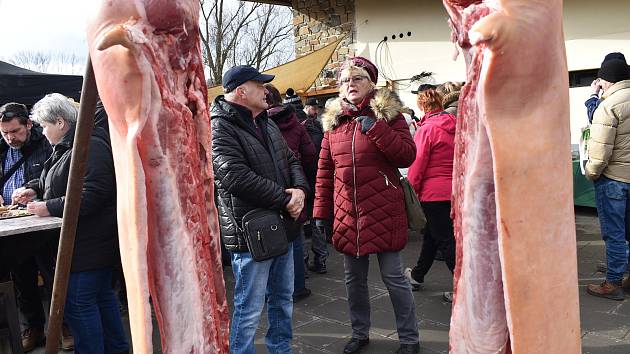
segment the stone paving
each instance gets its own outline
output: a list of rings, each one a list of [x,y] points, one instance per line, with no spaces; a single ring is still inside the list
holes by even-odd
[[[584,354],[630,354],[630,300],[614,301],[586,295],[585,287],[588,283],[601,281],[605,275],[597,271],[598,264],[604,259],[604,246],[600,236],[597,215],[593,209],[576,209],[580,306],[581,310],[582,344]],[[343,280],[343,258],[333,249],[327,263],[329,273],[322,275],[311,273],[306,286],[313,291],[311,296],[294,305],[294,336],[293,347],[294,353],[341,353],[351,334],[345,286]],[[414,293],[418,323],[420,330],[421,354],[448,353],[448,333],[451,310],[450,305],[442,300],[442,292],[452,289],[451,275],[443,262],[436,262],[427,276],[422,290]],[[372,256],[369,277],[372,328],[370,335],[370,343],[362,353],[384,354],[394,352],[398,347],[393,310],[385,286],[381,281],[376,258]],[[413,234],[403,253],[404,267],[413,266],[419,253],[421,242],[419,235]],[[266,316],[262,317],[256,340],[257,353],[266,353],[264,342]],[[231,268],[226,268],[224,274],[230,300],[233,287]],[[159,352],[159,339],[155,334],[156,352]],[[43,353],[43,347],[33,352]],[[562,296],[562,294],[550,294],[550,296]]]

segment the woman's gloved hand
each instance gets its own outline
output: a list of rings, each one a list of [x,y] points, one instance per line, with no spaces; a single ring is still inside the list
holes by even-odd
[[[374,118],[367,116],[360,116],[356,118],[357,122],[361,123],[361,131],[364,135],[375,123],[376,122]]]

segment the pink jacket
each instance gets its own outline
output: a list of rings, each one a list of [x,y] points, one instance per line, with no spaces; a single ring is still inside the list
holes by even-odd
[[[408,179],[416,192],[421,202],[442,201],[447,201],[451,199],[454,146],[454,138],[456,123],[456,117],[444,111],[427,113],[421,120],[419,129],[414,136],[414,140],[416,147],[416,156],[415,160],[408,170]]]

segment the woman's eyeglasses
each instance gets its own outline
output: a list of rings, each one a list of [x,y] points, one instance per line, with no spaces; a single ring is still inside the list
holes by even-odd
[[[356,75],[356,76],[341,78],[340,80],[342,84],[347,84],[351,82],[351,81],[354,82],[359,83],[368,78],[366,76]]]

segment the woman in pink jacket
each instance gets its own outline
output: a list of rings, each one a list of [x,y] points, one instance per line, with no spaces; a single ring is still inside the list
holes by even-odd
[[[419,128],[414,137],[417,152],[415,160],[408,170],[408,178],[418,196],[427,220],[427,230],[417,264],[413,269],[407,268],[405,274],[415,290],[419,289],[420,284],[424,282],[424,277],[431,267],[437,251],[440,250],[450,271],[453,272],[455,264],[455,243],[452,220],[450,216],[454,146],[454,138],[456,123],[455,116],[444,111],[442,103],[442,95],[432,88],[418,92],[417,102],[422,116]],[[445,292],[445,300],[451,300]]]

